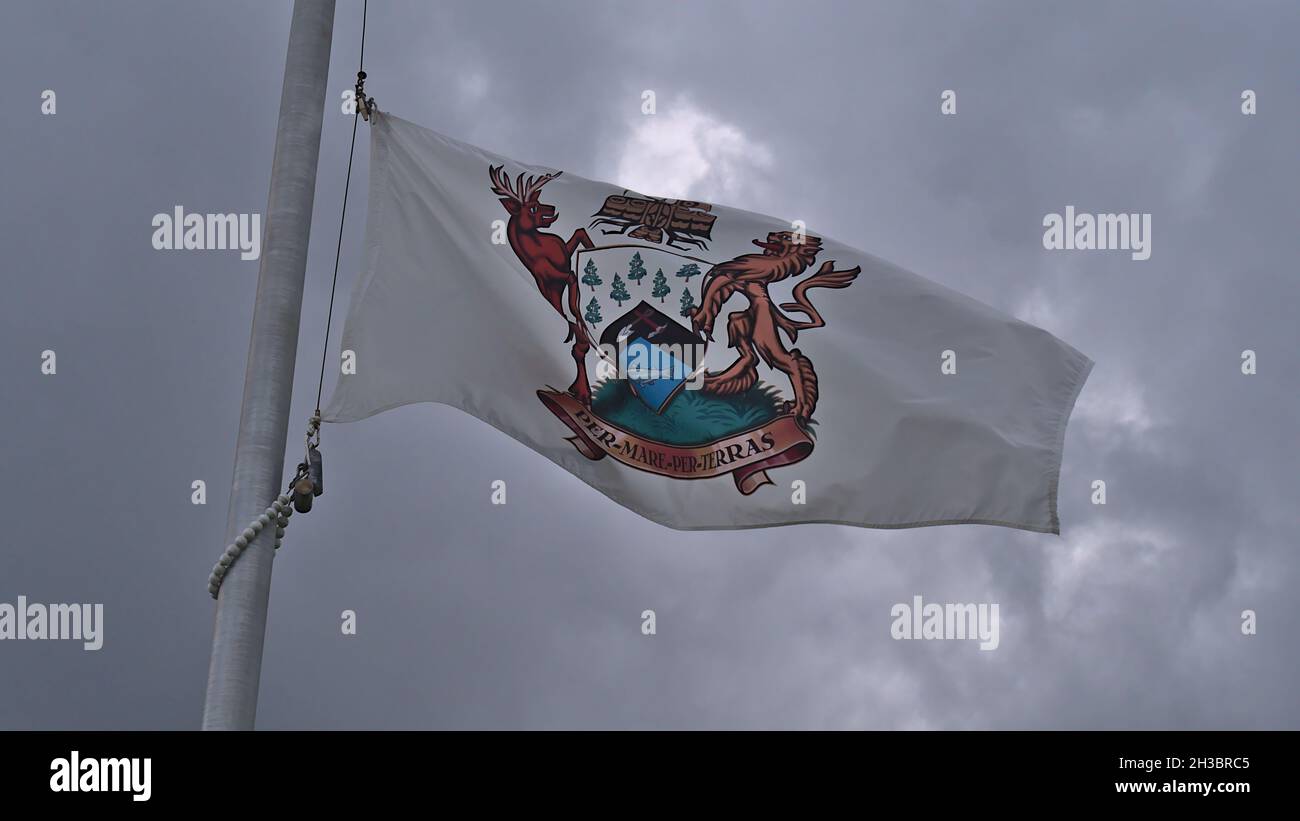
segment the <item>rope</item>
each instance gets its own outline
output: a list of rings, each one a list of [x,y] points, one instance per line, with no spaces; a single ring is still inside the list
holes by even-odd
[[[371,102],[365,98],[363,88],[365,76],[364,63],[365,36],[368,5],[368,0],[363,1],[363,17],[356,97],[354,101],[355,106],[341,215],[336,248],[336,252],[322,353],[315,416],[320,417],[320,406],[323,389],[323,382],[328,353],[328,348],[341,254],[341,246],[345,224],[351,173],[353,165],[358,119],[364,111],[367,120],[369,120]]]
[[[368,1],[363,2],[363,14],[359,66],[355,90],[356,100],[343,198],[329,302],[315,412],[309,420],[307,435],[307,455],[289,486],[290,493],[308,473],[313,448],[318,445],[321,416],[320,407],[341,254],[341,249],[354,156],[358,116],[368,120],[376,109],[374,99],[366,97],[364,91],[364,56]],[[216,600],[224,578],[233,564],[265,528],[275,525],[274,548],[279,550],[293,509],[291,495],[281,494],[229,544],[212,569],[208,581],[208,593]]]
[[[261,515],[252,521],[235,541],[227,547],[211,571],[208,582],[208,592],[216,600],[224,577],[233,563],[252,542],[260,532],[274,521],[276,525],[274,548],[279,549],[293,509],[288,495],[280,495]]]

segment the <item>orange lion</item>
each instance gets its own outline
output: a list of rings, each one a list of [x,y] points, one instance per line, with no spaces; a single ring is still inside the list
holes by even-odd
[[[802,274],[812,265],[821,248],[821,239],[805,235],[799,243],[792,231],[771,232],[765,241],[752,241],[764,251],[760,254],[746,254],[710,268],[703,281],[700,305],[691,312],[692,328],[710,340],[717,315],[730,296],[739,292],[749,301],[745,309],[728,314],[728,347],[736,348],[740,356],[724,371],[706,373],[702,389],[724,395],[742,393],[757,384],[759,360],[787,375],[795,398],[786,402],[784,410],[802,420],[810,419],[818,401],[817,377],[811,361],[797,348],[787,349],[778,332],[784,331],[793,345],[800,330],[825,326],[825,321],[806,296],[807,290],[820,287],[841,289],[849,286],[861,272],[860,266],[835,271],[833,261],[825,261],[817,273],[793,287],[793,302],[773,305],[767,286]],[[802,312],[809,319],[796,322],[781,310]]]

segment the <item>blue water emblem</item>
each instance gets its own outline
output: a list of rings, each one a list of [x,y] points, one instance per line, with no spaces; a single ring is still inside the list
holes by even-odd
[[[642,301],[628,313],[608,324],[601,338],[602,345],[613,345],[620,353],[619,367],[634,394],[655,413],[663,412],[691,378],[693,370],[690,363],[697,351],[702,352],[704,343],[702,339],[654,307]]]

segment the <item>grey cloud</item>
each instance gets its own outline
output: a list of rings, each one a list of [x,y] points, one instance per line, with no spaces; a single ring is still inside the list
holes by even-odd
[[[259,727],[1172,727],[1298,728],[1296,505],[1296,179],[1295,4],[1098,3],[1064,6],[734,2],[687,4],[372,3],[366,54],[370,90],[386,110],[515,157],[609,178],[645,88],[657,90],[661,108],[685,99],[774,153],[758,201],[733,204],[796,219],[1010,312],[1036,294],[1056,333],[1098,361],[1091,383],[1101,415],[1070,427],[1061,492],[1062,539],[973,526],[888,533],[814,526],[736,533],[677,533],[638,519],[483,424],[446,407],[410,407],[323,432],[330,488],[310,516],[295,517],[277,560],[259,713]],[[288,19],[288,4],[9,3],[0,49],[9,56],[0,139],[9,158],[0,209],[5,255],[0,331],[5,549],[0,551],[0,599],[104,602],[104,649],[92,654],[64,642],[0,643],[0,728],[179,728],[199,726],[213,611],[203,583],[220,548],[257,268],[233,252],[170,254],[149,247],[149,218],[178,204],[204,211],[264,210]],[[292,418],[305,421],[313,405],[350,121],[333,107],[326,120]],[[1153,259],[1044,252],[1040,218],[1065,207],[1153,212]],[[889,607],[919,592],[932,601],[999,601],[1002,646],[890,640]],[[356,72],[360,5],[340,2],[330,88],[342,93]],[[359,262],[366,173],[362,131],[339,289],[347,295]],[[1108,395],[1133,384],[1155,423],[1141,432],[1106,418]],[[1248,346],[1260,352],[1260,375],[1241,377],[1237,357]],[[1258,116],[1237,113],[1241,88],[1260,93]],[[58,115],[39,116],[39,91],[58,90]],[[958,116],[938,116],[939,93],[958,91]],[[38,374],[42,349],[58,350],[58,376]],[[490,506],[489,483],[508,480],[510,504]],[[208,506],[189,505],[190,481],[208,481]],[[1240,635],[1239,613],[1258,611],[1260,635]],[[359,635],[340,636],[341,610],[357,611]],[[1107,480],[1108,505],[1089,504],[1089,483]],[[639,613],[656,609],[658,635],[641,636]]]

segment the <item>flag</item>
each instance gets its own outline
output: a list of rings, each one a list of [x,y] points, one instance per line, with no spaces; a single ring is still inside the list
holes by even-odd
[[[355,421],[401,405],[433,401],[458,408],[532,448],[610,499],[661,524],[680,529],[740,528],[815,522],[889,528],[976,522],[1058,534],[1057,493],[1066,422],[1093,362],[1045,331],[795,223],[711,203],[659,197],[508,159],[383,113],[372,121],[369,208],[364,255],[341,340],[347,366],[322,417],[328,422]]]

